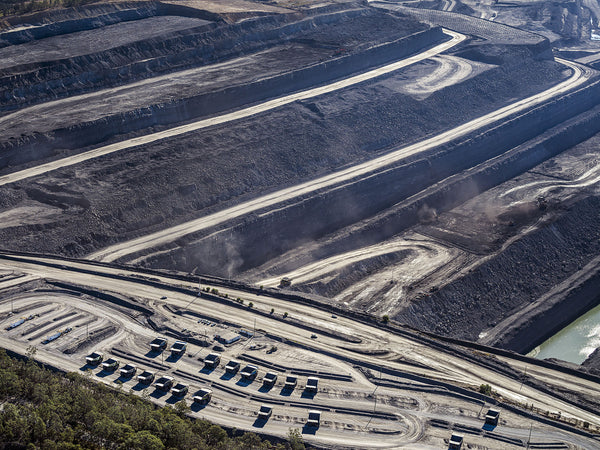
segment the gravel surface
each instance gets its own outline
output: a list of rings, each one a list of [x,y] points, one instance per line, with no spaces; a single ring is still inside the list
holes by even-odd
[[[178,31],[202,26],[209,23],[205,20],[193,18],[170,16],[160,16],[106,26],[95,30],[77,32],[34,41],[19,45],[10,46],[0,49],[0,70],[18,65],[39,63],[78,56],[102,51],[144,40],[170,34]]]
[[[43,235],[37,226],[14,227],[0,231],[0,235],[6,244],[17,248],[82,256],[115,241],[142,234],[185,220],[263,192],[324,174],[346,164],[364,160],[392,146],[416,141],[427,135],[456,125],[504,105],[516,95],[525,96],[544,88],[562,77],[562,69],[553,62],[532,62],[517,73],[514,68],[491,69],[456,86],[440,90],[421,102],[390,89],[394,76],[316,99],[287,106],[256,117],[102,158],[77,167],[57,171],[30,182],[17,183],[2,191],[1,206],[6,209],[29,205],[45,204],[64,208],[52,224],[45,224]],[[472,100],[470,109],[463,106],[466,99]],[[523,82],[514,86],[514,78],[518,78]],[[535,87],[526,81],[535,78]],[[544,72],[544,81],[537,75]]]

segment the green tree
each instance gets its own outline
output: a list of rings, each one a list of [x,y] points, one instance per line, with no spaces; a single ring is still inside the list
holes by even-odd
[[[26,356],[30,359],[32,359],[35,355],[37,352],[37,348],[33,345],[29,345],[26,350]]]
[[[485,395],[491,396],[492,394],[492,387],[488,384],[481,384],[479,388],[479,392]]]
[[[106,416],[101,419],[92,426],[92,432],[98,436],[102,436],[105,445],[109,447],[116,443],[120,443],[126,441],[134,432],[131,426],[121,423],[117,423]]]
[[[237,450],[272,448],[270,444],[262,442],[256,433],[230,438],[223,429],[204,420],[191,420],[181,413],[188,410],[184,401],[172,407],[160,408],[136,395],[124,393],[75,373],[61,375],[44,369],[32,360],[19,360],[8,357],[0,348],[0,402],[2,409],[0,416],[0,448],[8,448],[54,450],[78,450],[91,448],[130,449],[169,449],[186,450],[212,448],[216,447]]]
[[[295,428],[290,428],[287,435],[287,439],[291,450],[301,450],[305,449],[305,445],[304,445],[302,436],[299,429]]]
[[[205,438],[207,443],[212,446],[214,446],[219,443],[224,442],[227,438],[227,434],[224,429],[220,427],[215,425],[211,425],[206,432]]]
[[[264,448],[263,443],[259,436],[253,433],[249,433],[247,432],[237,439],[238,442],[245,450],[258,449]]]
[[[32,411],[30,416],[28,419],[28,427],[30,430],[30,437],[31,441],[36,442],[42,442],[46,435],[46,427],[44,422],[38,414],[34,411]]]
[[[165,447],[158,437],[155,436],[146,430],[142,430],[130,436],[119,448],[121,450],[163,450]]]
[[[190,411],[190,408],[184,400],[181,400],[175,404],[174,408],[180,416],[181,415],[185,415],[186,413]]]

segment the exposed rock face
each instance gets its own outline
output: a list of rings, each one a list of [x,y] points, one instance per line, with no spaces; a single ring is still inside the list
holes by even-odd
[[[103,5],[64,14],[50,24],[41,16],[34,26],[0,33],[0,111],[6,114],[23,107],[82,94],[217,63],[231,63],[236,57],[252,57],[268,50],[283,48],[278,65],[247,79],[223,76],[222,84],[195,90],[185,88],[154,101],[157,97],[144,98],[134,107],[108,108],[80,118],[12,128],[0,144],[0,170],[7,172],[81,151],[86,147],[236,108],[352,74],[410,54],[441,41],[441,24],[476,36],[457,48],[454,54],[344,90],[282,107],[264,114],[122,152],[1,188],[0,193],[0,239],[9,248],[83,256],[111,244],[184,222],[280,188],[290,186],[366,160],[456,126],[558,83],[569,75],[568,70],[551,60],[549,41],[537,35],[456,14],[423,11],[410,13],[432,24],[426,25],[406,16],[359,5],[342,5],[253,18],[234,23],[206,12],[151,3],[127,5]],[[344,188],[324,192],[260,215],[249,215],[209,238],[201,234],[180,239],[143,263],[150,266],[233,276],[274,260],[308,242],[318,241],[317,250],[298,259],[321,258],[356,247],[384,241],[420,222],[433,222],[437,215],[476,194],[465,188],[472,184],[487,190],[596,132],[600,121],[587,118],[518,154],[506,155],[509,150],[599,103],[600,91],[597,83],[527,114],[413,158]],[[596,238],[592,227],[597,199],[593,197],[571,205],[567,213],[559,207],[554,210],[556,222],[523,239],[462,278],[407,305],[394,305],[393,318],[429,330],[471,340],[590,260],[598,246],[584,247],[585,239]],[[331,295],[411,255],[400,251],[346,267],[336,279],[299,287],[312,293]],[[96,31],[129,30],[160,17],[166,29],[115,37],[114,44],[99,48],[62,48],[63,56],[44,59],[44,51],[23,51],[45,43],[76,42],[78,36],[94,37]],[[438,64],[442,70],[450,59],[461,60],[463,68],[487,67],[450,84],[429,89],[426,96],[410,95],[403,87]],[[506,222],[528,222],[543,216],[534,207],[506,213]],[[479,246],[462,243],[473,252],[495,252],[504,242],[491,240]],[[495,164],[470,174],[472,168],[494,158]],[[304,50],[302,62],[290,62],[297,47]],[[527,282],[512,282],[523,271]],[[565,34],[571,29],[567,19],[561,26]],[[451,184],[436,185],[453,176]],[[529,338],[515,334],[518,343]]]
[[[591,197],[579,201],[560,214],[559,218],[550,224],[520,239],[497,256],[478,267],[458,280],[416,302],[396,317],[399,321],[438,333],[476,341],[480,333],[547,292],[554,286],[579,270],[600,252],[600,242],[597,224],[600,219],[600,197]],[[566,311],[549,313],[543,321],[537,320],[535,326],[529,327],[529,334],[514,338],[504,344],[497,342],[500,346],[519,351],[527,351],[539,344],[539,336],[544,334],[548,337],[575,318],[594,303],[594,299],[584,295],[568,301],[567,309],[575,312],[569,320]]]
[[[595,375],[600,376],[600,348],[596,348],[596,350],[591,354],[588,357],[581,365],[584,369]]]
[[[130,36],[120,36],[115,28],[115,45],[102,51],[88,52],[77,51],[77,39],[73,39],[73,47],[61,49],[65,56],[47,62],[41,53],[38,62],[33,59],[28,64],[7,65],[7,57],[0,48],[0,54],[5,60],[0,75],[0,110],[7,110],[64,96],[88,92],[98,88],[125,84],[136,80],[195,66],[226,60],[233,57],[259,51],[287,41],[298,39],[317,45],[328,45],[332,53],[341,49],[346,53],[359,52],[370,46],[388,41],[392,30],[397,38],[428,28],[411,19],[394,17],[377,10],[367,9],[353,9],[345,11],[337,11],[316,10],[304,16],[296,14],[276,15],[251,19],[235,24],[225,24],[217,22],[205,22],[196,27],[175,31],[166,30],[162,36],[155,36],[144,39],[134,39]],[[153,8],[141,13],[143,17],[168,12]],[[361,40],[355,29],[370,30],[369,39]],[[33,42],[22,46],[22,53],[42,44]],[[62,33],[71,33],[75,31],[66,24]],[[130,14],[129,9],[114,14]],[[348,29],[342,30],[341,23],[348,24]],[[12,55],[12,47],[3,51]],[[53,38],[60,45],[60,36]],[[207,14],[205,18],[212,19],[214,15]],[[120,45],[120,40],[130,40]],[[372,27],[376,20],[378,27]]]

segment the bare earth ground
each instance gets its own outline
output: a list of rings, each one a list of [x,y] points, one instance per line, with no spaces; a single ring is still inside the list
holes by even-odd
[[[147,275],[107,267],[95,268],[90,263],[32,258],[16,260],[2,256],[0,284],[4,296],[0,308],[0,323],[4,330],[0,342],[18,350],[34,344],[38,349],[36,359],[68,370],[86,372],[97,381],[112,385],[116,383],[135,394],[145,394],[158,405],[172,405],[182,399],[114,372],[84,363],[86,355],[94,351],[136,366],[138,374],[147,369],[158,376],[169,375],[190,388],[183,400],[190,408],[192,417],[206,418],[245,430],[281,436],[291,427],[298,427],[307,443],[328,446],[350,446],[354,448],[438,448],[446,446],[450,432],[467,432],[466,442],[475,447],[505,449],[522,448],[527,440],[531,445],[588,448],[596,444],[592,436],[570,427],[588,421],[587,432],[597,430],[600,425],[597,415],[586,411],[574,400],[560,397],[563,386],[576,384],[591,406],[598,399],[596,383],[555,369],[545,370],[530,359],[527,380],[520,378],[525,362],[509,358],[482,354],[454,346],[435,347],[419,340],[418,334],[399,334],[305,305],[284,300],[266,293],[260,295],[220,286],[220,296],[197,295],[198,284],[194,278],[175,280],[155,272],[151,278],[155,285],[147,285]],[[189,341],[184,356],[149,351],[149,341],[158,336]],[[225,372],[224,366],[231,360],[258,365],[259,375],[250,381]],[[483,427],[483,414],[497,401],[504,407],[497,427]],[[192,397],[201,387],[214,390],[209,405],[193,404]],[[309,408],[323,411],[320,427],[314,430],[305,425]],[[496,390],[493,399],[479,396],[471,390],[483,382],[491,382]],[[204,356],[213,351],[221,352],[222,361],[214,371],[203,366]],[[273,405],[273,416],[266,422],[257,421],[256,414],[260,404]],[[223,346],[217,342],[214,335],[243,336],[236,344]],[[264,386],[261,379],[268,370],[279,374],[275,387]],[[316,394],[305,390],[308,375],[320,378]],[[298,376],[298,386],[291,390],[282,387],[286,377],[291,374]],[[535,400],[534,411],[553,420],[530,416],[523,405]],[[255,306],[245,312],[232,299],[237,297]],[[59,331],[65,334],[46,344],[41,341]],[[19,316],[28,320],[8,330]],[[555,426],[557,417],[568,427],[562,430]],[[457,391],[448,390],[448,381],[459,387]],[[251,337],[241,335],[242,329],[254,333]],[[368,368],[374,361],[378,370]],[[266,313],[273,306],[275,313]]]
[[[307,443],[332,447],[447,448],[451,432],[465,433],[468,448],[595,448],[600,427],[598,378],[573,370],[471,343],[454,343],[453,337],[499,346],[517,332],[510,325],[530,318],[526,312],[561,287],[569,294],[585,274],[594,273],[599,248],[600,168],[597,152],[600,135],[568,141],[580,143],[492,188],[465,183],[455,195],[460,204],[438,210],[426,204],[415,213],[418,223],[388,236],[372,234],[368,243],[353,237],[377,228],[384,217],[395,218],[404,192],[397,192],[397,203],[349,225],[335,225],[284,252],[275,248],[264,263],[255,265],[240,259],[234,242],[227,248],[228,264],[218,270],[235,281],[202,278],[174,258],[161,265],[162,273],[63,257],[84,257],[112,245],[156,232],[371,159],[445,131],[539,93],[584,71],[591,85],[597,76],[593,70],[553,61],[551,48],[593,64],[596,42],[588,40],[597,26],[597,5],[587,1],[577,5],[474,2],[410,2],[416,12],[399,5],[282,0],[277,2],[217,1],[171,2],[173,10],[138,1],[135,19],[118,3],[38,15],[15,22],[9,33],[61,22],[54,36],[36,39],[24,32],[23,43],[0,47],[1,175],[206,117],[202,109],[185,110],[190,98],[227,88],[234,92],[251,82],[281,80],[293,71],[313,65],[372,57],[376,48],[443,25],[469,37],[446,52],[378,78],[241,119],[132,148],[0,186],[0,239],[5,249],[61,255],[57,258],[0,253],[0,344],[21,353],[34,344],[39,360],[65,369],[91,373],[95,380],[150,396],[159,405],[175,404],[178,398],[83,362],[93,349],[189,385],[191,414],[234,427],[282,437],[290,427],[299,427]],[[148,351],[148,342],[157,335],[189,342],[182,358]],[[258,365],[259,377],[250,381],[226,374],[223,366],[231,359]],[[490,405],[502,406],[499,426],[483,428],[483,415]],[[194,405],[190,397],[201,387],[210,387],[215,393],[208,406]],[[225,96],[217,97],[216,114],[246,107]],[[203,359],[211,350],[222,353],[223,361],[213,372],[203,367]],[[305,426],[308,409],[324,411],[320,429]],[[259,405],[273,404],[273,417],[265,424],[255,419]],[[416,156],[416,175],[437,171],[436,165]],[[271,390],[261,385],[266,371],[278,372],[278,381]],[[321,378],[316,395],[303,390],[310,374]],[[299,386],[289,393],[282,385],[289,374],[299,375]],[[177,102],[179,116],[161,122],[160,114]],[[216,342],[215,334],[242,337],[229,347]],[[270,248],[269,238],[252,243],[251,252]],[[64,21],[78,19],[85,29],[70,32]],[[414,48],[417,54],[440,43],[440,37]],[[492,385],[492,398],[478,394],[480,384]],[[278,289],[282,276],[291,278],[291,289]],[[455,186],[431,173],[437,187]],[[306,225],[321,218],[319,212],[303,217]],[[60,330],[65,334],[46,344],[42,341]],[[259,216],[263,211],[245,218],[249,228]],[[341,79],[359,71],[349,64]],[[184,249],[189,242],[183,237],[172,244]],[[28,320],[8,330],[20,316]],[[349,209],[365,200],[359,194]],[[567,134],[571,125],[554,126]],[[289,223],[278,223],[283,236]],[[524,30],[494,24],[497,20]],[[382,326],[383,314],[393,322]]]
[[[501,96],[510,80],[505,79],[506,72],[499,67],[464,80],[452,90],[461,92],[457,97],[443,89],[424,98],[420,92],[415,98],[397,91],[411,88],[405,81],[408,75],[403,73],[310,101],[283,107],[260,116],[186,135],[90,162],[84,166],[57,171],[30,182],[16,183],[4,191],[3,205],[17,208],[23,202],[62,204],[63,210],[55,226],[48,226],[42,240],[37,230],[27,231],[21,227],[4,230],[3,239],[8,240],[11,234],[19,239],[23,249],[83,255],[124,237],[137,235],[170,225],[216,207],[222,207],[252,195],[319,175],[353,161],[362,161],[396,142],[408,143],[501,106],[508,100]],[[545,69],[547,83],[562,77],[561,69],[547,62],[531,64]],[[462,100],[484,90],[489,101],[473,104],[468,110],[458,107]],[[536,77],[536,90],[545,86],[533,71],[524,71],[521,78]],[[412,73],[432,73],[432,64],[427,63],[419,70],[411,68]],[[532,92],[530,85],[515,86],[524,96]],[[67,227],[72,228],[72,234],[64,233]],[[91,237],[87,230],[95,229]]]
[[[0,191],[0,238],[7,248],[81,257],[114,243],[153,232],[382,154],[395,147],[418,141],[550,87],[571,75],[568,69],[531,49],[541,37],[479,21],[472,23],[473,38],[459,48],[384,77],[310,100],[298,102],[260,115],[115,154],[3,187]],[[292,278],[294,289],[330,298],[349,307],[392,318],[431,331],[476,341],[502,320],[579,270],[597,253],[596,247],[584,244],[596,236],[596,159],[593,139],[486,193],[472,185],[472,200],[446,213],[425,209],[419,211],[421,224],[374,245],[360,246],[338,253],[327,250],[339,230],[273,258],[260,268],[233,264],[233,275],[259,285],[276,286],[283,275]],[[186,59],[177,70],[167,68],[155,76],[143,55],[148,52],[160,59],[171,55],[159,45],[164,36],[174,32],[184,40],[208,23],[192,17],[159,16],[58,36],[0,49],[6,71],[23,62],[33,65],[63,58],[85,56],[101,50],[111,56],[112,69],[135,62],[145,70],[143,76],[132,71],[109,87],[76,81],[77,89],[62,81],[73,75],[65,72],[56,92],[44,91],[48,101],[33,106],[35,95],[0,118],[4,144],[27,139],[36,133],[53,139],[52,131],[119,112],[131,113],[132,119],[150,113],[142,109],[226,86],[238,86],[262,76],[279,74],[348,52],[357,52],[425,27],[387,12],[370,12],[344,24],[322,25],[285,43],[258,40],[218,61]],[[576,14],[578,31],[555,21],[555,5],[544,4],[537,12],[508,6],[454,2],[436,9],[454,8],[532,31],[539,26],[564,55],[587,48],[580,58],[590,58],[596,42],[587,40],[585,7]],[[242,17],[228,13],[286,12],[291,10],[254,2],[228,3],[225,11],[221,2],[199,2],[199,7],[225,13],[222,31]],[[30,164],[84,150],[73,143]],[[443,24],[471,25],[469,16],[450,15]],[[125,56],[111,46],[131,47],[143,40],[145,48]],[[161,129],[134,130],[111,140]],[[518,46],[516,36],[529,36],[527,45]],[[5,165],[1,170],[11,172],[23,167]],[[282,8],[298,7],[294,2],[280,2]]]

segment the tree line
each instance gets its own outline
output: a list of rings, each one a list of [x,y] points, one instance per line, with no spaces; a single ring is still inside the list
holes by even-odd
[[[159,408],[144,398],[93,381],[87,376],[76,373],[63,374],[51,371],[39,365],[32,358],[18,359],[9,356],[4,349],[0,349],[0,449],[13,450],[25,449],[62,450],[95,449],[183,450],[190,449],[300,449],[305,447],[297,430],[290,431],[287,443],[274,444],[260,438],[257,434],[233,432],[229,434],[222,428],[205,420],[195,420],[186,416],[187,407],[185,403]]]

